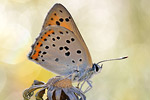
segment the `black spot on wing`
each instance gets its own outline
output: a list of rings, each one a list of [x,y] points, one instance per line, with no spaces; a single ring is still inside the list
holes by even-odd
[[[70,54],[69,50],[68,52],[65,53],[66,56],[69,56]]]
[[[72,43],[74,41],[76,40],[73,38],[71,38]]]
[[[60,22],[58,21],[56,21],[56,25],[60,25]]]
[[[47,54],[47,52],[43,52],[42,54]]]
[[[38,58],[34,59],[37,61],[38,61]]]
[[[75,63],[74,59],[73,61],[72,59],[72,63]]]
[[[63,34],[63,32],[61,31],[58,32],[61,34]]]
[[[63,50],[63,47],[59,47],[59,50]]]
[[[45,41],[47,41],[46,37],[44,40]]]
[[[57,62],[60,60],[57,58],[54,60]]]
[[[77,53],[80,54],[81,54],[81,50],[77,50]]]
[[[82,60],[80,57],[79,61],[81,62]]]
[[[60,18],[59,21],[62,22],[65,20],[62,18]]]
[[[53,35],[56,33],[52,32]]]
[[[63,13],[62,10],[58,10],[62,13]]]
[[[45,46],[45,49],[49,49],[49,46]]]
[[[56,37],[59,41],[60,37],[59,36]]]
[[[66,51],[69,50],[69,49],[66,45],[64,48]]]
[[[66,40],[66,43],[70,43],[70,40]]]
[[[51,45],[54,47],[57,45],[53,44]]]
[[[55,41],[55,38],[52,38],[53,41]]]
[[[42,44],[39,46],[42,47],[44,45]]]
[[[69,19],[67,18],[64,20],[67,22],[69,22]]]

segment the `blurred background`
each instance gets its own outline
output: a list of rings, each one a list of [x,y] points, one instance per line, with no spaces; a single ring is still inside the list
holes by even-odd
[[[56,75],[46,70],[33,62],[28,60],[27,56],[31,49],[31,46],[40,32],[44,20],[50,8],[56,3],[62,3],[69,11],[73,17],[88,47],[90,51],[92,58],[93,62],[97,62],[104,59],[115,58],[123,56],[129,56],[127,60],[109,62],[104,64],[102,72],[96,75],[91,79],[93,82],[93,87],[86,95],[88,100],[149,100],[150,98],[150,55],[150,6],[149,8],[150,0],[83,0],[0,0],[0,100],[23,100],[22,96],[22,92],[27,88],[29,88],[35,79],[41,81],[47,82],[49,78],[56,76]]]

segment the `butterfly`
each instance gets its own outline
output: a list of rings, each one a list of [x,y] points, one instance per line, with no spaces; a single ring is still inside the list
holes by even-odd
[[[100,66],[97,64],[107,61],[124,59],[128,57],[124,57],[115,59],[105,60],[98,63],[93,63],[88,49],[76,25],[72,17],[65,7],[62,4],[56,3],[50,10],[47,15],[45,20],[41,31],[40,34],[33,45],[32,44],[32,49],[28,57],[31,60],[35,62],[48,70],[65,77],[70,78],[74,81],[81,82],[87,82],[89,85],[89,87],[92,87],[91,83],[89,79],[96,73],[100,72],[102,68],[102,65]],[[87,91],[91,88],[87,88],[86,91]]]

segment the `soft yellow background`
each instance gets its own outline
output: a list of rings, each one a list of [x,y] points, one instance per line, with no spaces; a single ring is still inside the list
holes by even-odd
[[[33,62],[28,60],[27,56],[35,39],[39,34],[44,20],[50,8],[56,3],[62,3],[69,11],[72,15],[87,45],[90,51],[94,63],[104,59],[113,58],[129,55],[129,58],[125,60],[105,63],[101,73],[96,75],[92,78],[93,84],[93,89],[86,94],[88,100],[150,100],[150,33],[150,0],[0,0],[0,100],[22,100],[22,94],[23,90],[29,87],[35,79],[42,81],[47,82],[47,80],[55,75],[41,67]]]

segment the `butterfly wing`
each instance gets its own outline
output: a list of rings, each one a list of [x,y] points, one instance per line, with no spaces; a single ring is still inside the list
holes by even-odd
[[[42,32],[41,32],[39,37],[36,40],[32,47],[32,50],[30,54],[29,55],[29,59],[30,59],[39,64],[45,68],[51,71],[64,76],[68,75],[74,72],[74,70],[84,71],[88,66],[88,68],[91,66],[89,66],[87,54],[86,55],[85,49],[82,45],[79,40],[73,32],[63,27],[57,25],[54,25],[46,27]]]
[[[79,36],[81,40],[83,40],[80,33],[79,32],[78,28],[76,26],[72,17],[65,7],[61,4],[57,4],[59,3],[56,4],[51,8],[46,17],[43,25],[42,30],[48,26],[54,25],[58,25],[66,28],[69,30],[73,31],[78,38]]]
[[[62,4],[58,4],[58,3],[54,5],[48,13],[46,18],[44,22],[42,30],[46,28],[48,26],[52,25],[56,25],[64,27],[69,30],[74,32],[74,36],[75,34],[76,36],[80,42],[80,43],[84,49],[85,54],[86,53],[85,57],[86,55],[88,65],[91,67],[92,67],[92,62],[90,54],[88,49],[78,29],[71,15],[67,10]]]

